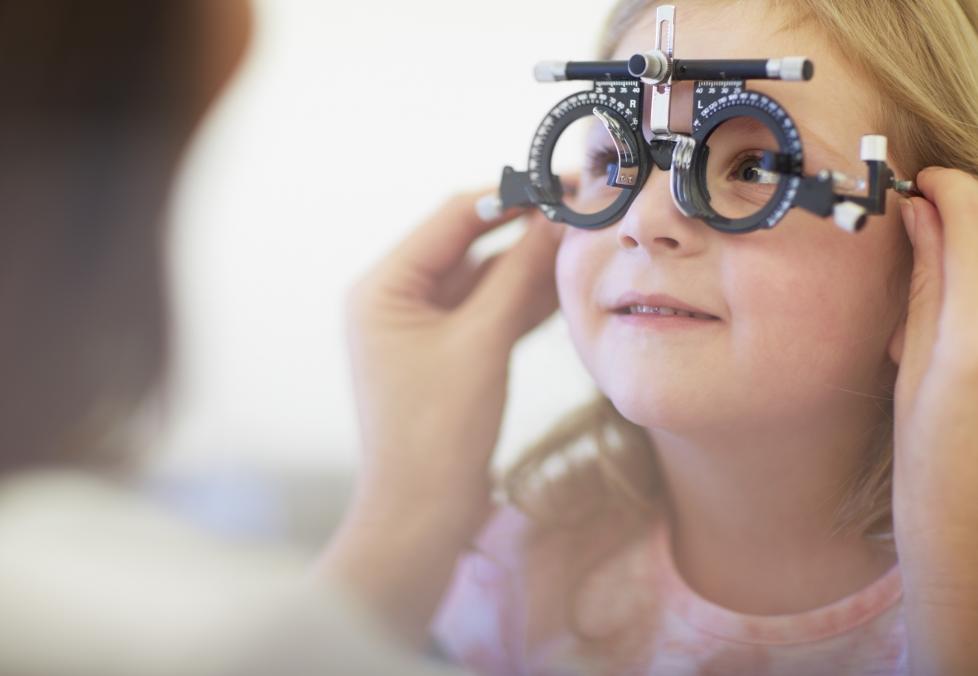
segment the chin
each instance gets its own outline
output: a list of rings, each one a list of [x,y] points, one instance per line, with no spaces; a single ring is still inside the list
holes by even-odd
[[[625,386],[620,381],[615,385],[601,390],[612,403],[616,410],[629,422],[647,429],[659,428],[677,433],[703,427],[704,415],[697,407],[698,402],[696,398],[690,399],[686,392],[674,391],[663,391],[655,388],[630,386]]]

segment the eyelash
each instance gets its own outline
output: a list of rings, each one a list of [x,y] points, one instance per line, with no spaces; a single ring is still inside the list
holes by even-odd
[[[735,169],[727,175],[727,179],[736,179],[741,173],[742,168],[748,161],[752,161],[756,163],[755,168],[758,167],[763,156],[759,151],[747,151],[746,153],[742,153],[734,162]],[[744,180],[744,183],[750,184],[754,181]]]
[[[618,160],[617,152],[609,148],[593,148],[588,150],[585,170],[590,177],[594,178],[607,176],[607,168],[609,164],[617,164]]]

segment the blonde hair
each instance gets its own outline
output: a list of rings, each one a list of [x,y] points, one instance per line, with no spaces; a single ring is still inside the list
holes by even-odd
[[[911,176],[929,165],[953,167],[978,176],[978,24],[978,0],[862,0],[769,0],[770,6],[788,17],[782,29],[809,26],[820,32],[856,72],[875,84],[880,103],[874,125],[890,138],[890,154],[896,166]],[[625,419],[603,395],[567,415],[549,433],[532,445],[502,479],[508,499],[533,517],[540,529],[581,528],[611,516],[616,524],[640,526],[655,511],[662,487],[651,442],[644,430]],[[891,497],[893,397],[883,403],[885,419],[872,433],[862,472],[842,488],[835,514],[837,531],[854,531],[893,550]],[[608,17],[599,41],[598,59],[610,59],[627,30],[658,3],[648,0],[620,0]],[[636,530],[622,527],[622,546]],[[906,284],[903,267],[892,283]],[[698,4],[728,3],[732,0],[697,0]],[[570,627],[579,628],[570,603]],[[550,468],[556,463],[562,467],[556,478]],[[578,571],[584,574],[595,557]]]

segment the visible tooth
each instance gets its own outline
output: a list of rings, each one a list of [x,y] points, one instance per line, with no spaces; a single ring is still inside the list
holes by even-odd
[[[664,316],[674,316],[691,317],[705,319],[710,318],[704,315],[666,307],[637,305],[629,307],[629,312],[633,314],[654,314]]]
[[[659,307],[652,305],[633,305],[628,310],[633,314],[644,314],[661,315],[665,317],[670,317],[674,315],[681,317],[691,317],[695,316],[693,313],[682,310],[677,310],[670,307]]]

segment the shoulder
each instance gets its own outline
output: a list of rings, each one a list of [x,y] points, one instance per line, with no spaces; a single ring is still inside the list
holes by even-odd
[[[233,565],[250,577],[263,572],[277,579],[305,568],[297,555],[268,548],[247,540],[222,539],[171,512],[162,505],[125,486],[92,474],[76,471],[50,471],[5,478],[0,484],[0,564],[2,571],[12,571],[32,561],[38,572],[65,575],[71,568],[61,565],[68,560],[76,561],[81,568],[74,574],[102,572],[88,582],[125,585],[127,578],[213,584],[215,579],[226,579],[226,564]]]
[[[243,627],[245,609],[268,606],[287,594],[300,568],[299,558],[221,541],[175,517],[148,500],[110,482],[85,473],[61,471],[6,477],[0,484],[0,597],[5,608],[18,610],[0,615],[0,671],[5,673],[11,662],[46,673],[154,674],[149,665],[175,673],[206,673],[215,655],[215,645]],[[59,645],[59,651],[44,650],[48,645]]]

